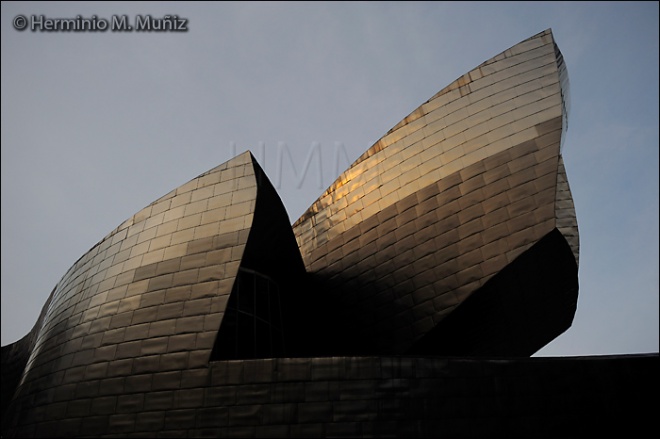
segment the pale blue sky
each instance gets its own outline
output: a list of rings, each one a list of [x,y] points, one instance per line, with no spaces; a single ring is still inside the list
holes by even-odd
[[[522,40],[551,27],[566,60],[571,84],[571,112],[564,147],[564,158],[576,206],[581,239],[579,303],[573,327],[537,355],[582,355],[657,352],[659,273],[658,2],[613,2],[223,3],[2,3],[2,85],[2,345],[16,341],[30,330],[52,288],[76,260],[122,221],[165,193],[232,157],[232,143],[238,152],[251,148],[272,180],[276,180],[278,142],[286,144],[299,174],[312,144],[318,144],[322,159],[322,186],[314,162],[299,188],[289,159],[283,160],[279,192],[293,222],[337,176],[335,160],[336,143],[342,144],[340,171],[413,109],[468,70]],[[12,20],[18,14],[55,18],[98,17],[175,14],[188,19],[188,33],[46,33],[14,30]]]

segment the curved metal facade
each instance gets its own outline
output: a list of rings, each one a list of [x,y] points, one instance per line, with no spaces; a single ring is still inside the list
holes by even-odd
[[[116,228],[75,263],[54,289],[35,327],[23,340],[3,348],[3,409],[10,408],[2,424],[19,428],[13,434],[43,435],[47,432],[34,433],[37,425],[54,420],[67,424],[74,418],[81,432],[114,430],[112,415],[146,407],[145,399],[162,397],[165,390],[169,401],[158,403],[162,413],[174,408],[193,391],[189,389],[210,379],[209,362],[222,355],[223,346],[217,346],[216,339],[222,339],[222,322],[239,269],[272,275],[290,296],[295,291],[289,278],[301,276],[304,271],[283,205],[261,169],[247,152],[201,175],[152,203]],[[240,342],[248,347],[258,339],[245,337]],[[5,365],[16,370],[5,375]],[[277,226],[278,234],[272,235],[271,225]],[[62,431],[55,429],[49,434],[62,435]],[[296,300],[285,296],[284,303]]]
[[[549,30],[520,43],[459,78],[405,118],[356,161],[292,227],[275,190],[249,152],[203,174],[152,203],[111,232],[73,265],[51,294],[33,330],[23,340],[2,348],[3,436],[103,436],[334,435],[385,434],[428,435],[458,416],[468,417],[469,408],[438,417],[438,409],[451,399],[444,386],[463,375],[459,370],[448,382],[444,359],[393,359],[395,355],[528,356],[570,326],[576,307],[578,240],[575,212],[561,156],[561,143],[567,117],[568,85],[564,62]],[[407,411],[403,404],[426,401]],[[487,421],[476,432],[490,431]]]
[[[549,29],[488,60],[446,87],[400,122],[367,151],[327,190],[293,226],[307,269],[320,279],[320,284],[344,313],[346,339],[354,351],[404,353],[494,276],[557,227],[566,239],[577,264],[578,248],[577,222],[560,153],[567,108],[568,81],[563,60]],[[577,300],[577,269],[563,275],[576,277],[575,291],[561,297],[572,320]],[[548,342],[545,336],[528,355]],[[552,338],[565,330],[567,326],[558,329]]]

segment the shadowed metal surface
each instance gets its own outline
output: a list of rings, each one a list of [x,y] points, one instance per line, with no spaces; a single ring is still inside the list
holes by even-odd
[[[213,348],[226,349],[216,343],[225,311],[239,268],[270,277],[282,287],[281,299],[287,311],[296,309],[296,280],[303,277],[304,271],[285,209],[264,173],[247,152],[199,176],[156,201],[123,223],[76,262],[54,289],[34,329],[23,340],[3,348],[3,433],[13,435],[7,426],[38,425],[59,420],[66,424],[75,417],[94,424],[98,435],[113,427],[112,415],[133,407],[131,400],[167,390],[187,388],[211,372],[208,368]],[[250,350],[259,339],[245,337],[239,341]],[[180,390],[182,397],[191,390]]]
[[[568,79],[561,55],[549,29],[497,55],[455,81],[409,115],[360,157],[292,227],[276,191],[250,153],[245,153],[201,175],[152,203],[115,229],[76,262],[53,290],[33,330],[19,342],[2,348],[3,437],[34,437],[403,436],[580,436],[602,430],[602,420],[617,419],[607,427],[648,426],[649,410],[642,402],[652,389],[641,384],[654,380],[658,355],[587,359],[457,358],[453,356],[528,356],[570,326],[576,308],[579,241],[576,217],[560,149],[568,115]]]
[[[370,148],[293,225],[307,269],[341,312],[344,337],[337,347],[339,352],[404,353],[495,275],[556,227],[566,238],[577,262],[578,250],[577,222],[560,153],[567,115],[568,81],[563,59],[549,29],[497,55],[455,81],[410,114]],[[515,316],[535,325],[529,314],[533,308],[519,307]],[[555,318],[572,320],[576,306],[566,308]],[[505,351],[513,349],[518,341],[510,339],[496,343]],[[550,341],[545,336],[538,339],[531,354]],[[577,272],[556,274],[574,277],[577,285]],[[551,339],[566,329],[564,325]]]

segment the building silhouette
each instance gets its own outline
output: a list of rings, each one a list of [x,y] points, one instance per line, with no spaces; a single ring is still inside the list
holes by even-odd
[[[657,355],[532,360],[528,357],[571,326],[577,305],[579,245],[576,216],[561,153],[568,114],[568,80],[564,61],[549,29],[490,59],[450,84],[397,124],[344,172],[292,227],[280,198],[252,154],[245,152],[163,196],[121,224],[73,264],[51,293],[33,330],[20,341],[2,348],[2,435],[10,437],[416,436],[574,436],[647,426],[652,407],[642,404],[656,375]]]

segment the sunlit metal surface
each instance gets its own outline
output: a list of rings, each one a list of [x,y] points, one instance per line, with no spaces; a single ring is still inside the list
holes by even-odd
[[[222,357],[226,346],[215,347],[216,338],[223,340],[233,336],[217,337],[239,268],[269,281],[269,291],[277,283],[267,274],[272,271],[291,296],[288,278],[301,277],[304,272],[284,207],[250,153],[247,152],[201,175],[152,203],[112,231],[74,264],[55,287],[35,327],[24,339],[3,349],[3,411],[6,391],[11,391],[10,413],[3,421],[3,436],[86,436],[126,430],[122,412],[165,410],[170,405],[163,400],[155,405],[148,402],[164,391],[171,391],[169,402],[183,400],[202,390],[198,385],[210,379],[208,366],[214,349],[222,351],[215,356]],[[4,376],[5,352],[13,352],[13,364],[24,364],[22,371],[10,385]],[[264,336],[241,340],[243,351],[253,352],[252,344],[263,344]],[[131,416],[131,430],[152,431],[149,426]],[[270,224],[289,233],[270,237]],[[261,309],[259,324],[272,326]],[[60,428],[45,428],[44,423],[59,421]],[[250,235],[255,243],[248,245]],[[16,389],[7,390],[5,384]]]
[[[579,244],[576,216],[560,151],[568,110],[568,81],[564,62],[549,30],[528,39],[466,73],[403,119],[346,170],[292,227],[278,195],[250,153],[245,153],[195,178],[147,206],[105,237],[73,265],[53,290],[33,330],[21,340],[3,349],[3,437],[217,436],[403,435],[464,434],[464,427],[437,429],[458,419],[473,422],[470,411],[453,412],[446,407],[459,406],[445,390],[457,386],[464,400],[466,375],[478,383],[474,405],[479,406],[486,381],[501,396],[501,376],[511,376],[504,362],[475,362],[462,369],[463,360],[443,360],[436,356],[528,356],[571,325],[576,305]],[[583,412],[569,411],[556,418],[568,426],[582,426]],[[491,433],[489,422],[480,422],[473,432]],[[505,395],[497,405],[507,412],[511,398]],[[405,358],[396,354],[433,355],[437,358]],[[545,420],[545,405],[533,414]],[[455,364],[460,368],[448,375],[446,365]]]
[[[449,85],[397,124],[345,171],[293,226],[307,269],[325,280],[325,288],[339,303],[351,305],[346,307],[351,336],[361,345],[403,353],[491,278],[556,227],[567,240],[578,263],[577,223],[560,151],[567,118],[568,80],[563,59],[549,29],[490,59]],[[384,290],[390,292],[393,302],[379,303]]]

